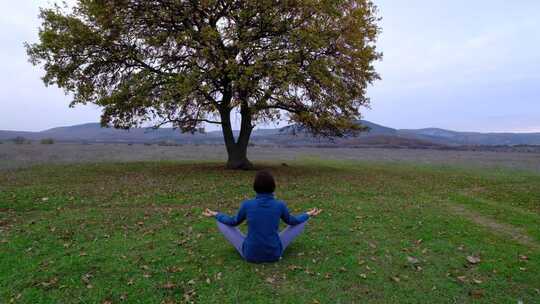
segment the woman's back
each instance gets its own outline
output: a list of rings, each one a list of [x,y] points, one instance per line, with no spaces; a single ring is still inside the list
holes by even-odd
[[[282,253],[283,247],[279,235],[279,222],[281,218],[289,225],[297,225],[307,220],[310,217],[305,213],[295,217],[290,214],[286,204],[275,199],[272,193],[264,193],[256,195],[255,199],[244,201],[235,217],[230,217],[220,212],[216,217],[219,221],[227,225],[236,226],[246,219],[248,224],[248,234],[242,246],[242,251],[244,258],[249,261],[254,262],[270,262],[278,260]]]
[[[216,218],[218,228],[225,237],[247,261],[254,262],[271,262],[279,260],[285,248],[303,231],[305,224],[309,217],[317,215],[322,211],[316,208],[310,210],[297,216],[291,215],[285,203],[274,198],[275,182],[273,177],[269,171],[258,171],[255,177],[253,187],[257,195],[254,199],[244,201],[241,206],[236,216],[232,217],[222,213],[213,211],[207,208],[203,213],[203,215]],[[248,222],[248,232],[247,237],[236,227],[246,219]],[[285,230],[279,233],[279,226],[280,218],[289,225]]]

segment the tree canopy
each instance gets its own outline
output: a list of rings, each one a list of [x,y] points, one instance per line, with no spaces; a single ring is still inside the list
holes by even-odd
[[[128,128],[148,123],[159,125],[170,124],[184,132],[193,132],[205,124],[219,124],[222,128],[231,168],[245,168],[250,166],[246,153],[251,131],[257,123],[283,119],[301,125],[314,134],[325,136],[341,136],[359,128],[355,121],[359,118],[361,107],[368,106],[367,86],[379,78],[373,64],[382,57],[375,45],[379,31],[377,9],[370,0],[300,0],[282,1],[202,0],[78,0],[72,8],[53,7],[41,9],[40,15],[42,22],[37,43],[25,45],[32,64],[43,64],[46,73],[43,79],[46,85],[57,85],[74,95],[71,105],[93,103],[103,108],[101,123],[119,128]],[[230,113],[237,109],[241,115],[240,133],[236,139],[233,134]]]

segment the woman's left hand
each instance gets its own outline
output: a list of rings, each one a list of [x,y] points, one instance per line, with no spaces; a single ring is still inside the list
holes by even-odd
[[[206,208],[203,212],[202,214],[207,217],[213,217],[218,214],[218,212],[210,210],[209,208]]]
[[[314,208],[306,212],[310,217],[313,217],[319,215],[322,211],[322,209]]]

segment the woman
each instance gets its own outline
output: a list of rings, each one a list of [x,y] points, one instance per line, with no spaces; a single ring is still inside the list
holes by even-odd
[[[235,217],[231,217],[225,214],[213,211],[207,208],[202,214],[208,217],[216,217],[218,228],[225,237],[237,250],[246,261],[257,263],[279,261],[285,249],[303,230],[307,220],[311,217],[318,215],[322,210],[315,208],[297,216],[291,215],[285,203],[274,198],[275,180],[269,171],[258,171],[255,177],[253,188],[257,194],[254,199],[244,201]],[[246,218],[248,222],[248,232],[246,238],[236,226],[242,223]],[[278,234],[280,218],[289,226]]]

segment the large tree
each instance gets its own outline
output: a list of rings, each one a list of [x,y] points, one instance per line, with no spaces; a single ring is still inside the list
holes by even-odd
[[[150,123],[156,126],[169,124],[185,132],[193,132],[206,124],[221,124],[228,157],[227,167],[244,169],[252,166],[247,157],[247,148],[251,133],[256,123],[284,119],[302,126],[313,134],[325,136],[342,136],[358,129],[355,120],[360,117],[360,108],[369,104],[365,89],[378,77],[373,65],[381,56],[374,46],[379,32],[376,6],[369,0],[298,0],[284,1],[256,0],[79,0],[69,8],[57,6],[40,10],[41,25],[38,43],[26,45],[31,62],[36,65],[43,64],[46,73],[43,79],[46,85],[56,84],[74,96],[71,105],[93,103],[103,107],[101,125],[125,129]],[[241,114],[240,134],[235,138],[231,123],[231,111],[237,111]]]

